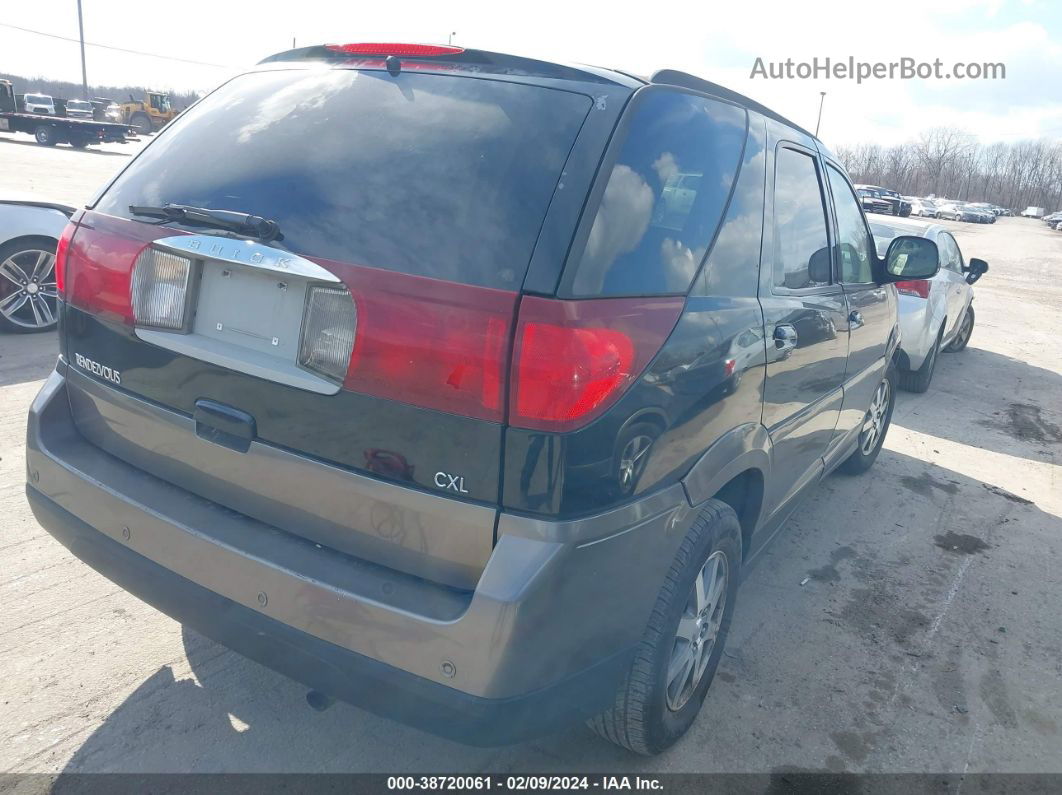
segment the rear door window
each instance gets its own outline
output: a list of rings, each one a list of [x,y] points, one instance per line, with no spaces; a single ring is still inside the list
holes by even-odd
[[[128,205],[182,204],[247,212],[278,221],[284,246],[299,254],[481,286],[518,290],[560,173],[593,101],[583,94],[497,80],[404,71],[393,78],[385,70],[317,69],[252,73],[235,78],[178,118],[148,147],[103,196],[96,210],[129,218]]]
[[[569,291],[576,296],[664,294],[686,292],[716,232],[736,174],[746,136],[747,114],[742,108],[704,97],[672,91],[651,89],[635,99],[626,124],[621,130],[622,142],[597,205],[583,248],[573,259]]]
[[[777,150],[775,169],[774,222],[775,248],[774,285],[787,289],[805,289],[829,285],[831,281],[831,264],[828,243],[824,197],[815,158],[804,152],[784,147]]]

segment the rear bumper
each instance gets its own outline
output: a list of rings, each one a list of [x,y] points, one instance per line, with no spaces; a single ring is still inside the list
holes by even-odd
[[[620,653],[541,691],[504,700],[475,697],[400,670],[322,640],[212,592],[168,570],[86,524],[29,484],[26,492],[33,513],[43,527],[78,558],[132,594],[185,625],[251,659],[310,687],[379,715],[474,745],[492,746],[518,742],[559,728],[577,719],[589,717],[606,707],[613,693],[602,691],[601,683],[616,685],[631,657]]]
[[[900,330],[900,363],[902,368],[909,371],[919,370],[924,362],[936,339],[942,317],[936,318],[933,309],[933,296],[928,299],[900,294],[898,298],[898,311]]]
[[[473,592],[459,591],[354,558],[245,516],[153,476],[100,449],[80,435],[71,415],[65,364],[61,362],[31,406],[27,435],[28,499],[41,525],[85,562],[137,596],[204,635],[328,695],[409,724],[473,744],[503,745],[550,731],[607,709],[642,633],[663,578],[688,525],[694,519],[679,485],[610,513],[564,523],[501,515],[496,546]]]

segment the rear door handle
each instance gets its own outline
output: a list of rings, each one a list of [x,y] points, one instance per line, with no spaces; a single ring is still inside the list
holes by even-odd
[[[773,338],[776,349],[782,352],[788,352],[793,350],[796,346],[798,341],[798,337],[796,329],[792,325],[786,324],[775,326]]]
[[[861,313],[857,310],[853,310],[849,315],[849,324],[851,329],[856,329],[862,327],[865,321]]]

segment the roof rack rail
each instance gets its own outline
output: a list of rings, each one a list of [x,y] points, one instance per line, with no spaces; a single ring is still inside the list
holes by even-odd
[[[738,104],[774,120],[796,129],[814,139],[818,140],[815,135],[795,123],[763,105],[735,91],[685,72],[669,69],[663,69],[654,73],[650,79],[650,83],[671,85],[688,88],[712,95]]]

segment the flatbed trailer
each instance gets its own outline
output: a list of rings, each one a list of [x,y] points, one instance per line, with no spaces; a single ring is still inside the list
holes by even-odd
[[[112,122],[103,122],[37,113],[19,112],[12,84],[6,80],[0,80],[0,132],[19,132],[33,135],[39,144],[49,146],[61,143],[67,143],[76,148],[83,148],[91,144],[110,142],[124,143],[132,130],[128,125]]]
[[[83,148],[91,144],[110,142],[125,143],[131,128],[124,124],[91,121],[87,120],[31,113],[0,112],[0,132],[19,132],[33,135],[39,144],[49,146],[61,143],[67,143],[76,148]]]

